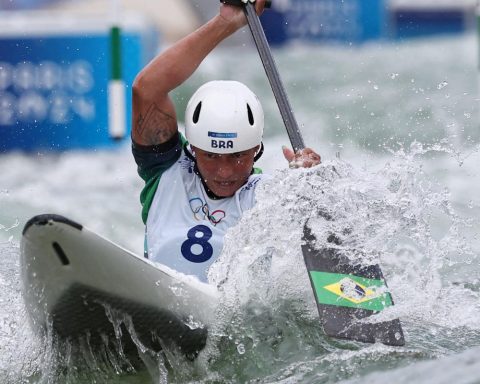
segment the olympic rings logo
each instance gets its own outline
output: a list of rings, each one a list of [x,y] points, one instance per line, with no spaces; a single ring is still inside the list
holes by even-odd
[[[210,212],[207,204],[203,202],[201,198],[196,197],[189,200],[190,207],[196,221],[200,221],[208,219],[211,223],[215,226],[221,222],[226,216],[225,211],[221,210],[217,210]]]

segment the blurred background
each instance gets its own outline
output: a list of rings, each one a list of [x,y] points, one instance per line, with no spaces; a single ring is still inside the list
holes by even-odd
[[[403,349],[385,349],[378,345],[347,347],[330,344],[317,335],[317,323],[292,331],[280,312],[271,316],[284,326],[285,342],[276,356],[250,350],[241,357],[234,345],[233,356],[226,353],[224,365],[206,367],[216,381],[241,382],[236,375],[250,374],[254,382],[336,383],[343,379],[361,383],[393,381],[397,383],[478,383],[480,332],[480,209],[479,49],[475,0],[273,0],[273,6],[260,17],[305,141],[320,153],[326,167],[333,162],[337,169],[350,169],[335,188],[318,179],[331,205],[346,203],[352,215],[348,215],[369,246],[381,252],[381,264],[406,332],[408,343]],[[47,382],[51,371],[43,364],[48,357],[29,330],[21,293],[20,244],[24,225],[33,215],[47,213],[63,214],[140,255],[143,251],[144,227],[140,217],[139,195],[143,185],[130,152],[131,85],[137,72],[156,55],[218,12],[218,0],[0,0],[0,286],[3,292],[0,301],[0,376],[5,383]],[[257,164],[269,174],[288,167],[279,149],[289,140],[248,28],[244,28],[226,41],[207,58],[191,78],[172,93],[181,125],[187,101],[199,85],[213,79],[234,79],[244,82],[258,95],[264,107],[266,119],[265,152]],[[287,223],[296,213],[272,208],[261,213],[268,223]],[[275,187],[275,196],[302,200],[302,190],[279,181]],[[245,224],[239,230],[245,243],[255,242],[255,231],[267,225],[260,221]],[[288,225],[273,229],[267,245],[274,250]],[[270,288],[272,292],[296,292],[294,284]],[[73,382],[98,382],[92,369],[90,378]],[[263,282],[251,281],[251,287],[263,287]],[[232,256],[249,251],[233,248]],[[289,255],[300,250],[292,244]],[[245,365],[231,365],[242,358]],[[295,180],[295,169],[287,172]],[[433,365],[421,365],[428,358]],[[229,367],[239,370],[231,376]],[[249,329],[256,329],[256,320]]]
[[[138,194],[142,187],[130,153],[131,85],[137,72],[158,53],[199,26],[218,12],[219,3],[215,0],[0,0],[0,225],[11,230],[0,231],[0,238],[18,240],[24,223],[33,215],[50,211],[70,216],[108,234],[136,250],[141,249],[142,225],[139,219]],[[436,146],[454,160],[437,171],[448,188],[457,192],[460,206],[469,206],[478,199],[469,183],[476,180],[462,163],[475,158],[480,140],[478,125],[478,34],[476,30],[476,0],[274,0],[272,8],[262,15],[261,20],[307,145],[317,148],[325,160],[340,156],[354,163],[377,164],[416,142],[428,148]],[[186,104],[197,87],[212,79],[234,79],[245,82],[261,99],[266,113],[265,154],[258,164],[269,173],[284,163],[279,146],[289,143],[278,109],[248,29],[244,28],[226,41],[208,57],[190,79],[172,93],[181,125]],[[107,210],[104,201],[108,194],[111,207]],[[427,149],[424,159],[433,156]]]
[[[0,0],[0,153],[11,150],[63,150],[67,149],[118,146],[125,137],[129,137],[130,105],[128,89],[135,75],[156,53],[196,28],[218,11],[218,2],[214,0],[53,0]],[[264,13],[262,20],[268,39],[275,48],[300,42],[317,45],[334,44],[350,47],[374,43],[397,42],[429,36],[450,35],[470,33],[476,28],[475,0],[291,0],[274,0],[272,9]],[[242,32],[227,41],[224,45],[252,48],[249,33]],[[108,89],[110,81],[120,81],[124,94],[119,101]],[[116,39],[111,30],[115,25],[121,29],[120,39]]]

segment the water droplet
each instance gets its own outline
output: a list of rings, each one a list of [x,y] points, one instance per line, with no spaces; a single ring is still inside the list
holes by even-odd
[[[178,297],[182,296],[184,294],[184,290],[181,287],[177,286],[170,286],[170,288],[173,294]]]
[[[398,73],[392,73],[391,72],[390,77],[392,80],[396,79],[399,75]]]
[[[245,352],[245,346],[241,343],[240,342],[237,346],[237,350],[240,355],[243,355]]]
[[[400,340],[401,338],[401,334],[398,332],[395,333],[395,338],[396,340]]]
[[[440,89],[438,90],[445,88],[447,85],[448,87],[448,82],[445,81],[441,82],[441,83],[437,85],[437,89]]]

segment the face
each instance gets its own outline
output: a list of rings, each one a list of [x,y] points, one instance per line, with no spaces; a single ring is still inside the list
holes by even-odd
[[[220,197],[231,197],[239,188],[245,184],[252,171],[255,155],[259,148],[259,146],[245,151],[228,154],[218,154],[202,150],[194,147],[192,148],[196,156],[198,168],[208,188],[216,195]]]

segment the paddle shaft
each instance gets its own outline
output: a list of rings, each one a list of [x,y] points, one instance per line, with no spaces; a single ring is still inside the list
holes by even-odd
[[[244,11],[256,46],[270,84],[275,97],[292,146],[295,152],[305,148],[304,142],[285,90],[263,29],[253,3],[248,2],[244,7]],[[224,2],[229,3],[228,0]]]
[[[317,296],[317,290],[311,275],[317,270],[325,270],[324,265],[317,266],[313,264],[318,263],[319,257],[324,254],[327,250],[314,250],[306,245],[302,247],[302,252],[316,298],[317,305],[326,333],[330,336],[367,342],[379,341],[389,345],[395,345],[400,346],[405,344],[402,328],[399,319],[391,321],[363,325],[357,323],[357,319],[372,315],[376,311],[369,311],[359,312],[359,309],[326,305],[322,304]],[[293,148],[296,151],[303,149],[305,145],[277,69],[275,62],[273,58],[263,29],[253,4],[249,2],[243,8],[259,54],[274,94],[290,140]],[[368,271],[373,270],[381,277],[379,278],[384,281],[379,265],[368,267]],[[344,260],[331,260],[336,267],[346,264]],[[351,270],[352,275],[363,274],[358,270]],[[304,238],[308,237],[309,231],[304,231]],[[228,3],[240,0],[222,0]]]

